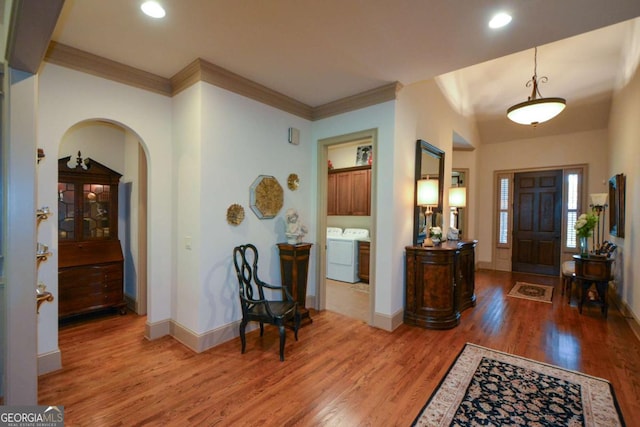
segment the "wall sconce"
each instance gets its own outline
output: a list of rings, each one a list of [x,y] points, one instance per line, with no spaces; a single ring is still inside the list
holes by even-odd
[[[594,250],[596,254],[599,254],[602,246],[601,238],[604,239],[605,229],[605,212],[607,207],[608,207],[607,203],[608,193],[594,193],[589,195],[590,201],[590,206],[597,216],[598,218],[598,223],[596,226],[596,232],[592,237],[592,241]],[[600,223],[602,223],[602,233],[600,230]],[[602,214],[602,220],[600,217]],[[596,235],[597,233],[597,241],[596,239]]]

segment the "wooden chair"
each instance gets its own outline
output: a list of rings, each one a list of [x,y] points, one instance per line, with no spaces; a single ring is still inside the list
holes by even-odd
[[[239,294],[243,317],[240,326],[240,336],[242,344],[241,354],[244,354],[246,346],[245,329],[249,321],[257,321],[260,325],[260,336],[263,336],[265,323],[278,326],[280,337],[280,360],[284,362],[284,349],[286,338],[285,325],[289,322],[293,323],[295,340],[298,341],[298,331],[300,324],[300,315],[297,309],[297,303],[292,297],[288,289],[283,286],[276,286],[265,283],[258,278],[258,252],[255,246],[250,243],[233,248],[234,263],[239,285]],[[265,298],[264,288],[282,291],[282,301],[270,300]]]

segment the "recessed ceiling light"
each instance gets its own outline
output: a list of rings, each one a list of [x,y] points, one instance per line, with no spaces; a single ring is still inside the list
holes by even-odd
[[[489,23],[489,27],[493,29],[495,29],[503,27],[507,25],[511,22],[512,18],[509,14],[502,12],[499,13],[493,16]]]
[[[141,10],[147,15],[151,17],[159,19],[165,17],[166,13],[164,9],[158,2],[154,1],[145,1],[141,6]]]

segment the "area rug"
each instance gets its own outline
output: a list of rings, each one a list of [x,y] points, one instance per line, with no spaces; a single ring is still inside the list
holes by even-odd
[[[439,385],[414,421],[413,426],[587,426],[625,426],[611,385],[608,381],[551,365],[467,343]]]
[[[553,286],[534,284],[523,282],[516,282],[516,283],[507,295],[509,296],[537,301],[551,303],[554,288]]]

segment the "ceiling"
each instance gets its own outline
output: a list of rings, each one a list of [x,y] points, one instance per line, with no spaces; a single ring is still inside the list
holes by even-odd
[[[148,18],[138,9],[143,0],[67,0],[53,35],[55,41],[168,78],[199,57],[313,107],[397,81],[406,85],[435,77],[455,108],[463,114],[476,117],[482,142],[486,143],[606,127],[612,90],[637,64],[640,53],[640,18],[640,4],[638,0],[381,0],[159,0],[168,13],[162,21]],[[524,86],[533,74],[533,46],[538,46],[538,75],[550,78],[540,89],[543,96],[566,97],[568,107],[558,118],[534,128],[510,123],[505,116],[506,109],[512,104],[526,100],[531,91]],[[486,22],[500,9],[509,12],[514,18],[509,27],[490,31]]]

